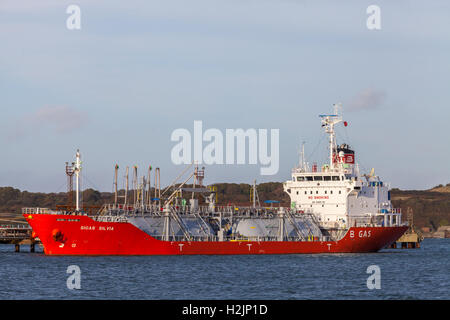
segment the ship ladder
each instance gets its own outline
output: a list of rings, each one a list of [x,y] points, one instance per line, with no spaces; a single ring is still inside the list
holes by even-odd
[[[286,211],[286,216],[291,224],[293,225],[294,229],[299,237],[300,239],[304,241],[306,238],[306,237],[302,231],[301,231],[296,222],[294,218],[290,212],[288,211]]]
[[[172,207],[170,211],[172,218],[176,221],[183,233],[186,239],[189,241],[191,240],[191,235],[188,230],[186,226],[173,207]]]
[[[195,217],[200,220],[200,222],[199,224],[201,229],[206,236],[208,236],[211,234],[207,231],[209,231],[209,226],[200,215],[199,213],[194,213],[194,217]]]

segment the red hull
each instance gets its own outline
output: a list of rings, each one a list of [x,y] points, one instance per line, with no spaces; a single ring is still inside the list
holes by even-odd
[[[407,226],[387,227],[352,227],[340,241],[222,241],[161,241],[150,236],[130,223],[112,222],[97,222],[86,216],[43,214],[34,214],[32,215],[24,215],[34,232],[43,244],[45,254],[52,255],[190,255],[198,254],[211,255],[246,254],[289,254],[312,253],[350,253],[375,252],[394,242],[407,230]]]

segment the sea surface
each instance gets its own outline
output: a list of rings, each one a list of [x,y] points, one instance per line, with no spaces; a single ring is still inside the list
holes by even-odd
[[[271,299],[450,299],[450,239],[424,239],[420,249],[391,249],[368,254],[265,255],[251,256],[135,256],[83,257],[59,257],[45,256],[39,247],[36,253],[29,253],[29,246],[21,246],[21,253],[15,253],[13,245],[0,244],[0,299],[187,299]],[[380,289],[369,289],[367,283],[373,272],[367,273],[368,266],[379,266]],[[72,279],[77,273],[67,273],[69,266],[79,266],[79,289],[68,289],[78,283]]]

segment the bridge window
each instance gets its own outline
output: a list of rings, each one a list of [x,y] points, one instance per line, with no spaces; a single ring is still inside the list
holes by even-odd
[[[314,176],[314,181],[322,181],[323,180],[323,176]]]
[[[307,181],[313,181],[313,177],[311,176],[306,176],[305,179]]]
[[[331,176],[324,176],[323,179],[325,181],[331,181]]]
[[[332,181],[340,181],[340,177],[338,176],[332,176]]]
[[[305,181],[305,177],[301,176],[298,176],[297,179],[297,181]]]

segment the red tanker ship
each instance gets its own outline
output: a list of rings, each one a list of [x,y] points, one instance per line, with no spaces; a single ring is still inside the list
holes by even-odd
[[[343,121],[338,113],[340,105],[335,105],[335,113],[321,116],[322,126],[329,135],[330,159],[320,169],[314,164],[310,170],[303,156],[298,166],[292,170],[292,179],[284,183],[284,189],[290,196],[292,205],[288,208],[264,207],[256,203],[256,184],[253,190],[253,207],[217,206],[215,189],[202,186],[204,171],[196,168],[186,181],[177,186],[173,183],[161,193],[159,189],[159,169],[155,171],[155,197],[151,197],[150,175],[152,167],[139,185],[136,168],[135,172],[132,204],[128,199],[128,168],[125,195],[119,196],[117,190],[117,165],[115,176],[116,193],[114,203],[103,207],[95,213],[87,213],[81,209],[79,191],[79,176],[81,169],[81,155],[77,152],[76,161],[69,169],[70,177],[75,174],[76,184],[76,203],[73,210],[51,210],[44,208],[23,208],[23,215],[32,228],[35,236],[39,238],[47,255],[178,255],[280,254],[321,253],[349,253],[376,252],[397,240],[409,228],[401,222],[401,212],[391,206],[389,187],[376,176],[373,169],[370,174],[360,175],[354,152],[347,144],[336,145],[334,126]],[[192,189],[183,187],[192,177],[194,181]],[[187,201],[182,193],[192,195]],[[204,205],[199,205],[199,198],[203,199]],[[165,192],[171,192],[167,197],[163,199]]]

